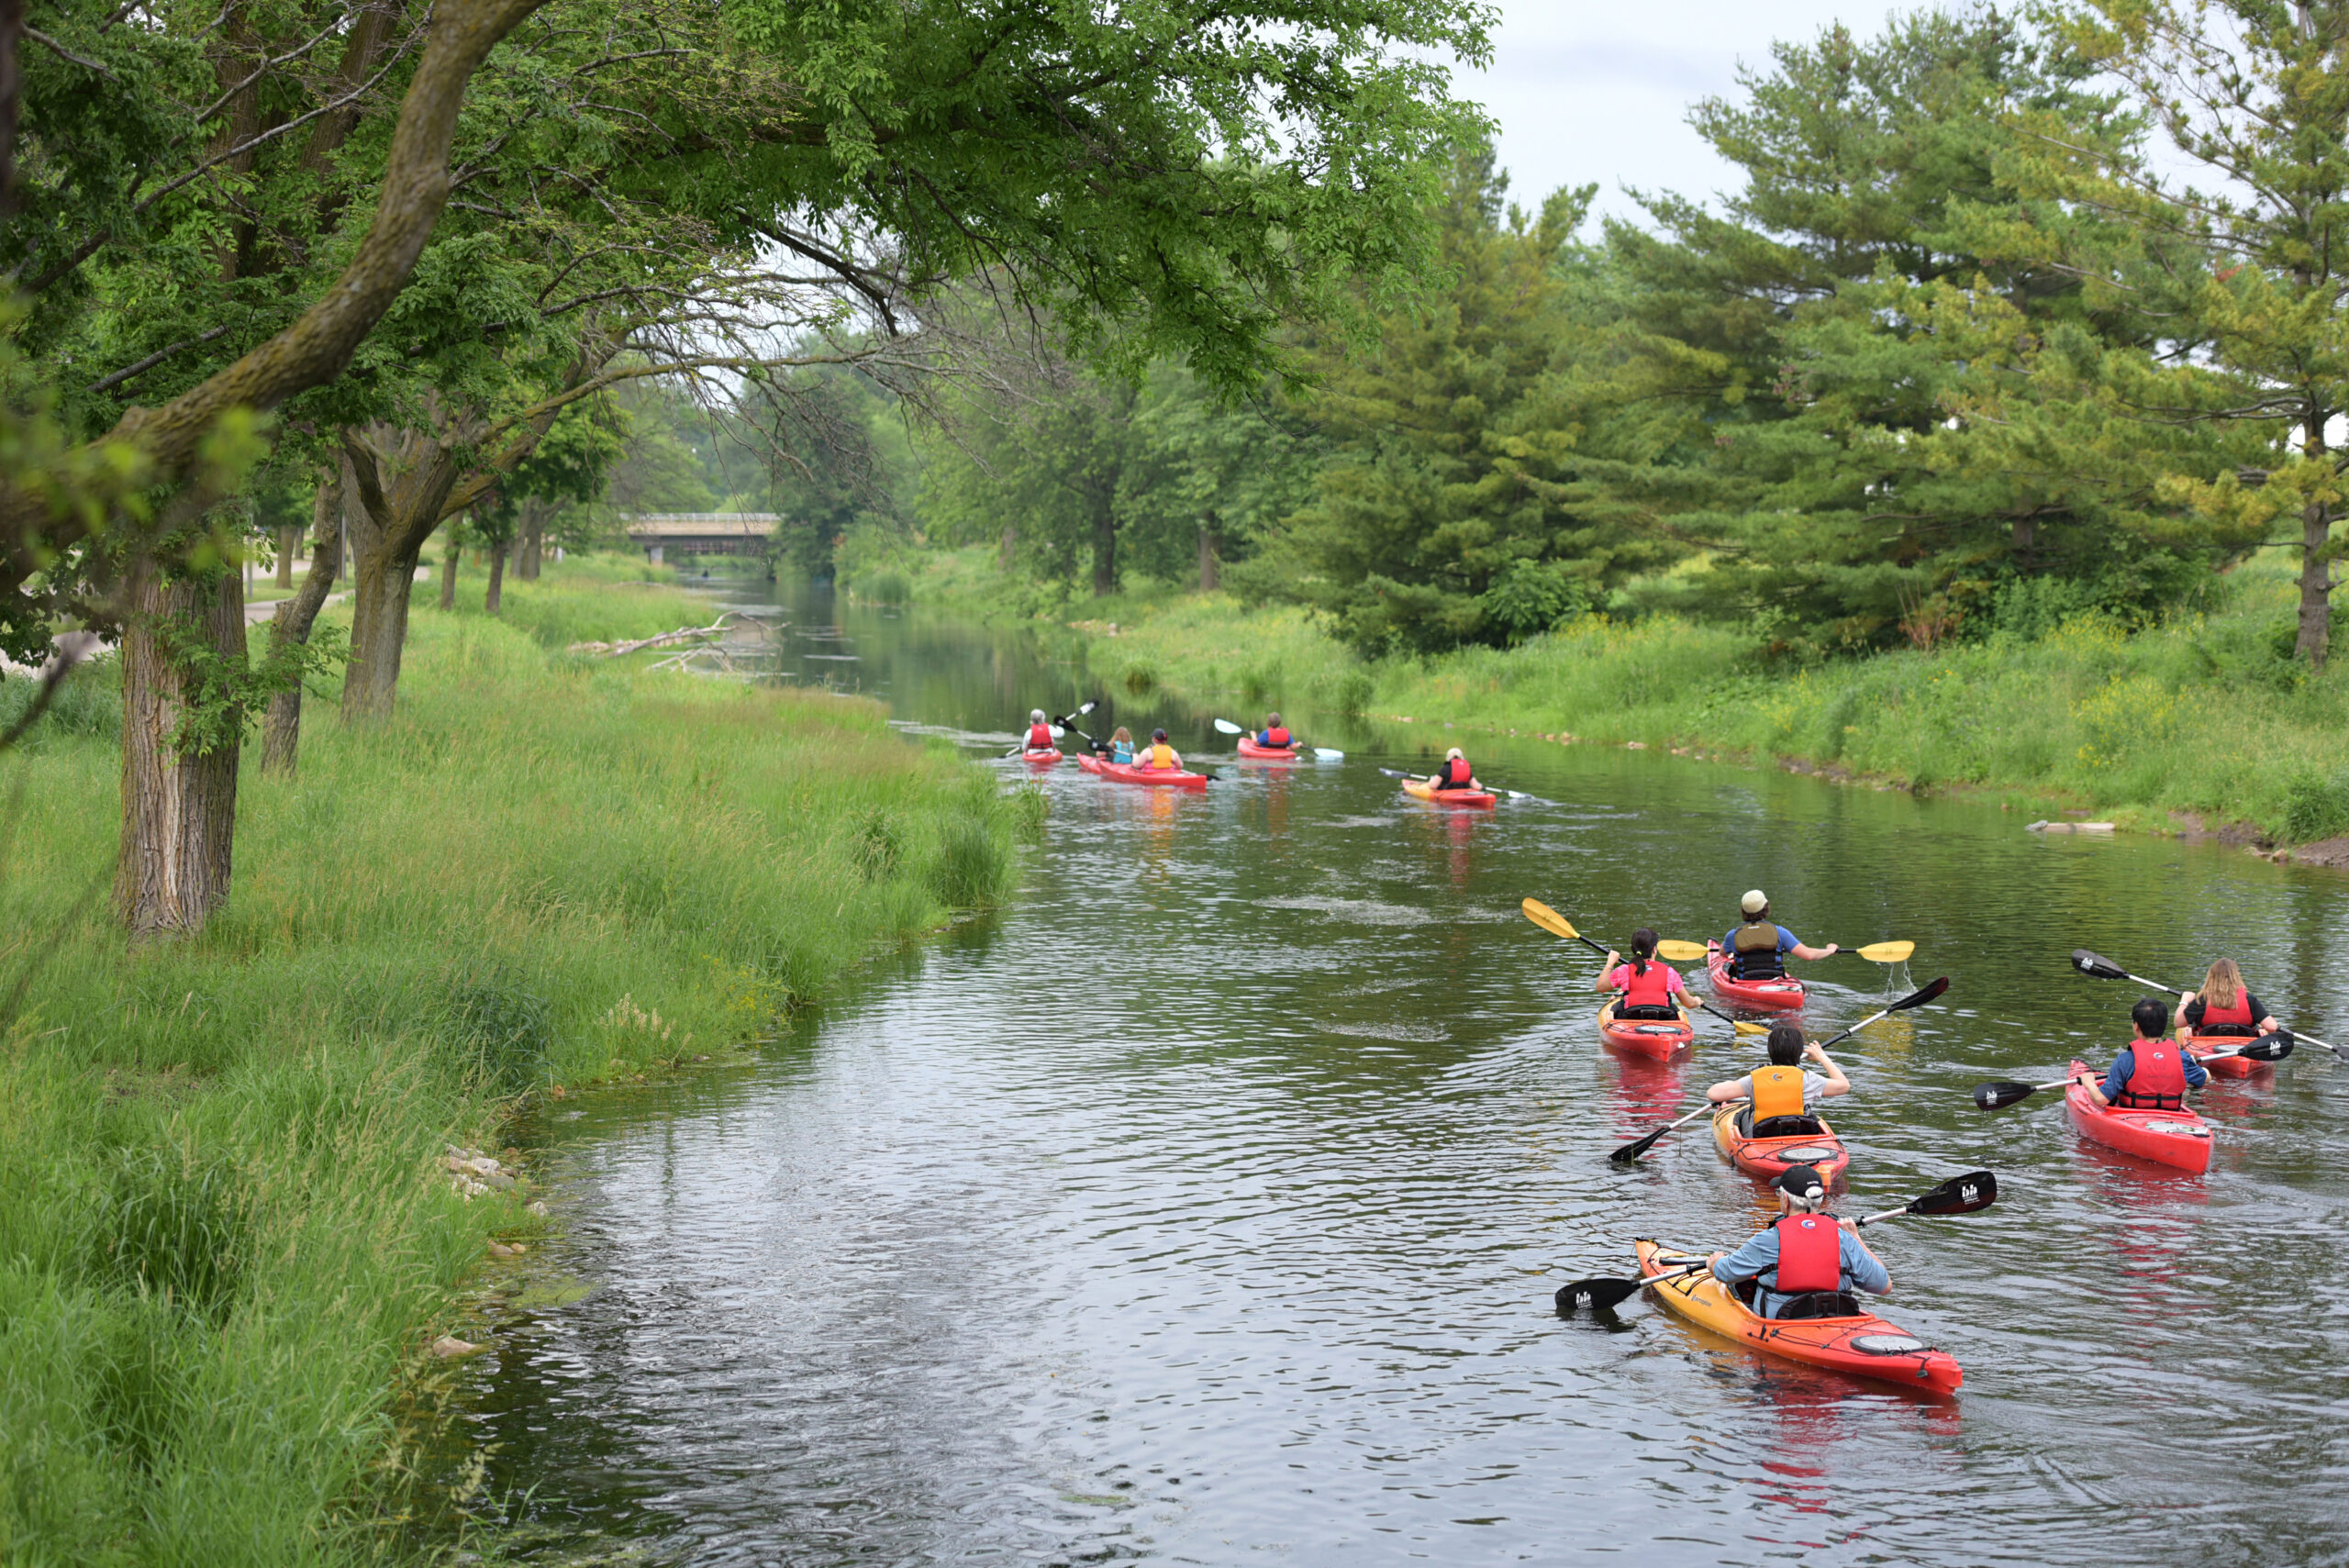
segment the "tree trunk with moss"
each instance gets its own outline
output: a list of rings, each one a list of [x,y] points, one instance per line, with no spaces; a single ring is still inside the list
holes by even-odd
[[[114,899],[116,915],[136,941],[197,931],[228,897],[230,883],[242,713],[220,708],[221,675],[245,670],[247,652],[241,574],[230,570],[208,578],[168,580],[155,561],[135,561],[124,585],[126,623],[122,642],[123,717],[120,835]]]

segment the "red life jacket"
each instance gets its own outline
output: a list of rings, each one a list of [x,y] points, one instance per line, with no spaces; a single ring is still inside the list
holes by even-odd
[[[1621,972],[1626,984],[1622,1005],[1629,1006],[1662,1007],[1671,1005],[1673,970],[1652,958],[1647,962],[1644,975],[1640,973],[1636,964],[1625,963]]]
[[[2236,1028],[2247,1032],[2256,1026],[2257,1020],[2253,1015],[2247,994],[2239,991],[2235,1004],[2222,1007],[2205,997],[2199,999],[2202,1011],[2199,1029],[2208,1030],[2229,1027]]]
[[[1473,781],[1473,770],[1465,758],[1447,759],[1436,775],[1435,788],[1442,789],[1465,789]]]
[[[1833,1218],[1820,1214],[1789,1215],[1776,1223],[1780,1254],[1774,1290],[1782,1296],[1818,1292],[1832,1293],[1842,1290],[1841,1229]]]
[[[1265,729],[1262,743],[1267,746],[1277,748],[1286,748],[1291,745],[1292,732],[1285,727]]]
[[[1038,750],[1055,748],[1055,741],[1050,725],[1032,725],[1028,732],[1026,744],[1029,749]]]
[[[2181,1108],[2188,1085],[2178,1046],[2173,1039],[2135,1040],[2131,1046],[2134,1063],[2132,1074],[2121,1095],[2111,1103],[2119,1108],[2172,1110]]]

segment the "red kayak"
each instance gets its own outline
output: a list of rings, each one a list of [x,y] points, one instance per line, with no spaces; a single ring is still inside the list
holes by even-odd
[[[2172,1110],[2135,1110],[2098,1107],[2078,1078],[2095,1075],[2085,1062],[2073,1061],[2065,1098],[2071,1119],[2080,1134],[2094,1142],[2144,1160],[2196,1173],[2206,1172],[2211,1161],[2212,1140],[2209,1125],[2189,1107]]]
[[[1056,748],[1032,748],[1024,750],[1021,754],[1023,761],[1032,765],[1052,766],[1057,765],[1064,760],[1064,754]]]
[[[2216,1075],[2233,1077],[2248,1077],[2254,1073],[2273,1067],[2273,1062],[2259,1062],[2238,1056],[2221,1056],[2218,1061],[2207,1060],[2215,1052],[2228,1052],[2236,1051],[2252,1042],[2252,1036],[2194,1035],[2187,1041],[2187,1051],[2198,1059],[2202,1060],[2207,1071]]]
[[[1693,1044],[1694,1029],[1685,1011],[1680,1014],[1677,1021],[1645,1019],[1617,1020],[1612,1002],[1599,1009],[1597,1024],[1604,1039],[1621,1049],[1660,1060]]]
[[[1708,941],[1707,978],[1717,995],[1730,1002],[1752,1008],[1768,1010],[1794,1010],[1803,1006],[1807,995],[1803,982],[1790,977],[1747,981],[1732,979],[1727,974],[1731,958],[1722,951],[1719,941]]]
[[[1498,796],[1493,792],[1464,789],[1436,789],[1427,781],[1411,779],[1403,781],[1402,786],[1405,792],[1415,797],[1442,806],[1474,808],[1489,808],[1496,806]]]
[[[1075,760],[1083,769],[1112,781],[1148,785],[1191,788],[1204,788],[1209,780],[1207,775],[1178,769],[1148,768],[1113,762],[1094,755],[1079,754]]]
[[[1237,744],[1237,755],[1242,758],[1267,761],[1298,761],[1301,754],[1294,745],[1287,747],[1273,747],[1261,744],[1250,736],[1241,736]]]

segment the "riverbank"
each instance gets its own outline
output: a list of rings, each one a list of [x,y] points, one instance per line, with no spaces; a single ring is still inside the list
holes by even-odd
[[[0,1045],[0,1309],[12,1344],[0,1384],[0,1560],[58,1562],[326,1563],[406,1554],[394,1404],[431,1377],[432,1347],[495,1241],[524,1243],[545,1223],[497,1133],[517,1103],[732,1059],[873,950],[1001,895],[1015,871],[1014,814],[987,775],[890,732],[874,704],[640,671],[559,651],[580,636],[633,637],[707,617],[701,604],[668,586],[622,587],[605,567],[508,586],[507,617],[439,613],[420,593],[395,720],[346,732],[323,700],[309,714],[298,780],[262,779],[248,755],[231,903],[198,940],[130,954],[104,915],[117,829],[117,748],[101,684],[73,693],[12,758],[6,988],[23,999]],[[451,1145],[502,1163],[452,1166]]]
[[[1590,617],[1508,650],[1470,649],[1435,657],[1360,660],[1294,607],[1247,608],[1228,595],[1146,592],[1045,605],[1031,588],[991,579],[977,550],[892,562],[915,602],[1051,622],[1081,639],[1084,662],[1098,679],[1136,690],[1162,687],[1190,698],[1297,709],[1292,717],[1353,716],[1560,740],[1704,752],[1920,791],[1976,790],[2037,815],[2087,812],[2133,831],[2222,834],[2320,862],[2349,862],[2349,657],[2315,674],[2291,658],[2292,583],[2278,566],[2246,565],[2230,578],[2222,608],[2133,633],[2098,620],[2073,620],[2041,632],[1799,667],[1776,665],[1753,632],[1658,616],[1625,623]]]

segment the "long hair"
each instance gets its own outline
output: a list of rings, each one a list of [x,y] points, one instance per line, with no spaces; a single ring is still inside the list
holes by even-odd
[[[2199,995],[2204,1001],[2223,1007],[2232,1007],[2241,998],[2244,988],[2238,966],[2231,958],[2221,957],[2210,966]]]
[[[1632,933],[1631,950],[1631,965],[1635,975],[1644,976],[1648,961],[1653,957],[1660,940],[1656,931],[1648,928],[1640,928]]]

